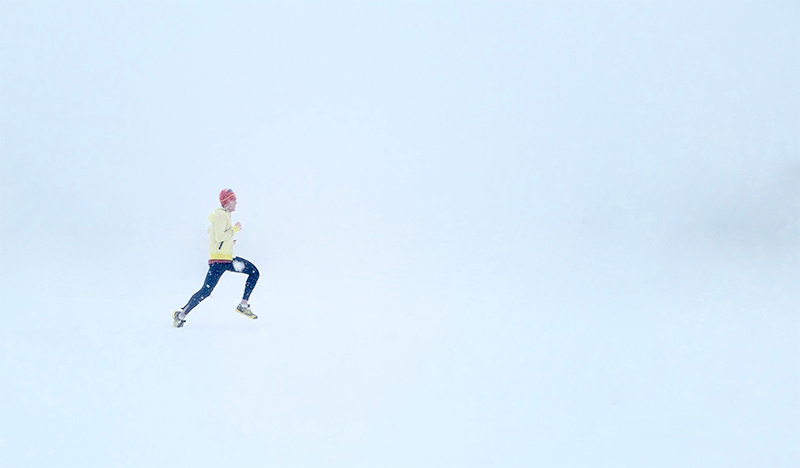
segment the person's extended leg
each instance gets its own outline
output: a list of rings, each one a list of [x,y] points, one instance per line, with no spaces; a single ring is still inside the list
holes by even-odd
[[[209,297],[219,281],[222,275],[225,271],[229,271],[231,264],[221,263],[214,263],[209,265],[209,269],[202,288],[193,295],[183,309],[182,309],[184,317],[186,315],[201,302],[208,297]]]

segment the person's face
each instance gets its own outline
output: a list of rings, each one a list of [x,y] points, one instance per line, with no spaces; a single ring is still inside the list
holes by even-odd
[[[231,200],[227,202],[224,206],[224,207],[227,211],[231,212],[235,211],[237,203],[237,199],[231,199]]]

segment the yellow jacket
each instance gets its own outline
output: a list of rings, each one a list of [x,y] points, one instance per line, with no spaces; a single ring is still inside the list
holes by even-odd
[[[233,257],[234,236],[239,229],[231,224],[231,220],[230,213],[224,209],[220,207],[210,214],[208,218],[212,225],[208,228],[209,238],[209,252],[210,260],[216,260],[231,261]]]

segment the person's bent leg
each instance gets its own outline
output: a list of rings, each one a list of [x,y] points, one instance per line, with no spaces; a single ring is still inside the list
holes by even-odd
[[[234,271],[248,275],[245,286],[243,297],[243,303],[247,304],[250,296],[258,281],[260,274],[258,270],[253,263],[240,257],[235,257],[233,266]]]

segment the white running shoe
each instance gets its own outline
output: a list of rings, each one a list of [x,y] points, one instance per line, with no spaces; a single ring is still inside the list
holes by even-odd
[[[236,311],[241,314],[251,319],[255,319],[259,318],[251,311],[249,305],[245,306],[241,304],[240,304],[236,307]]]
[[[183,327],[186,321],[185,319],[185,315],[183,314],[183,310],[177,310],[173,312],[173,327],[178,328],[179,328]]]

